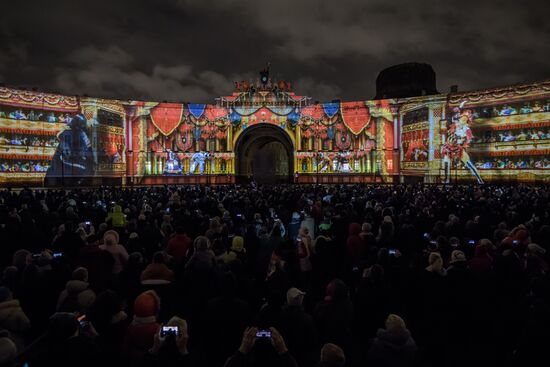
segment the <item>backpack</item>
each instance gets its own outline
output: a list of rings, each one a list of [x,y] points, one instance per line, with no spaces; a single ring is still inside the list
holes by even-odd
[[[67,296],[60,305],[58,311],[59,312],[72,312],[70,313],[78,312],[81,310],[81,306],[78,300],[78,297],[80,293],[79,291],[68,291]]]

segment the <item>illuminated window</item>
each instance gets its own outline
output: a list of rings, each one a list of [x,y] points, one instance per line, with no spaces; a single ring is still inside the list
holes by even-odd
[[[387,162],[387,169],[390,171],[394,170],[393,169],[393,161],[392,159],[388,159]]]

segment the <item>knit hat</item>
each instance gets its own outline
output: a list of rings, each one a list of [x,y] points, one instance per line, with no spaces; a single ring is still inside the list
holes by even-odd
[[[119,235],[116,231],[112,230],[109,230],[105,232],[103,238],[105,243],[106,241],[107,243],[106,239],[111,236],[114,237],[115,243],[116,244],[120,243],[119,242]]]
[[[406,329],[406,325],[403,319],[399,316],[395,314],[390,314],[387,318],[385,322],[385,326],[388,331],[401,331]]]
[[[50,317],[50,331],[53,336],[58,339],[66,339],[74,335],[74,334],[78,329],[79,323],[74,313],[66,312],[57,312]]]
[[[194,244],[195,251],[196,250],[200,250],[204,251],[210,249],[210,240],[205,236],[199,236],[195,239]]]
[[[293,287],[294,288],[290,288],[287,292],[286,299],[287,297],[287,303],[291,305],[301,305],[302,303],[303,297],[306,293],[302,291],[297,288]]]
[[[157,294],[154,290],[149,290],[140,294],[136,299],[134,303],[134,312],[135,316],[140,317],[144,317],[157,316],[159,312],[160,308],[160,300]]]
[[[433,265],[435,263],[439,260],[442,260],[441,255],[439,253],[435,252],[431,252],[429,256],[428,261],[429,265]]]
[[[232,250],[236,252],[240,252],[244,250],[244,241],[243,237],[239,236],[235,236],[232,241],[231,251]]]
[[[78,280],[86,282],[88,281],[88,270],[84,267],[77,267],[72,273],[72,279],[74,280]]]
[[[459,262],[465,262],[466,260],[465,253],[459,250],[454,250],[451,254],[451,259],[449,263],[452,264]]]
[[[320,361],[322,366],[340,367],[345,365],[345,356],[344,352],[340,347],[336,345],[331,343],[327,343],[322,347],[321,352]]]
[[[524,241],[526,241],[529,237],[530,235],[528,230],[522,226],[518,227],[516,227],[513,231],[513,239],[518,240],[520,244],[525,244]]]
[[[8,337],[0,337],[0,364],[2,365],[6,364],[7,365],[14,360],[17,354],[17,348],[13,341]]]

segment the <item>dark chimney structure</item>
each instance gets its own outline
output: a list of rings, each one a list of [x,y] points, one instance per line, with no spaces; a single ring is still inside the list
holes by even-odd
[[[380,72],[376,80],[376,94],[375,99],[397,98],[401,98],[430,95],[438,94],[436,87],[436,75],[431,65],[424,63],[411,62],[388,67]]]

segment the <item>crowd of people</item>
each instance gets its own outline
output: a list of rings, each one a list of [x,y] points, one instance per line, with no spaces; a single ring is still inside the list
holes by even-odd
[[[548,275],[550,240],[550,190],[545,186],[518,185],[506,186],[340,185],[294,185],[260,186],[250,185],[117,188],[113,187],[47,190],[29,189],[0,191],[0,269],[0,365],[11,366],[245,366],[525,366],[546,359],[550,328],[550,291]]]
[[[537,129],[526,129],[502,131],[487,131],[483,133],[479,133],[472,138],[472,143],[490,143],[503,142],[526,141],[533,141],[550,139],[550,135],[547,128],[539,128]]]
[[[477,168],[484,169],[546,169],[550,168],[550,160],[545,156],[521,157],[499,157],[487,158],[478,160],[475,164]]]
[[[39,121],[54,123],[58,122],[63,123],[68,123],[72,120],[72,116],[67,113],[58,113],[43,111],[36,111],[32,109],[17,109],[13,110],[7,111],[0,110],[0,118],[6,118],[18,120]]]
[[[56,137],[41,136],[37,136],[14,134],[7,134],[3,133],[5,134],[0,134],[0,145],[9,145],[33,147],[57,147],[58,141]]]
[[[50,163],[49,161],[36,161],[4,160],[0,165],[0,172],[47,172],[49,167]]]

